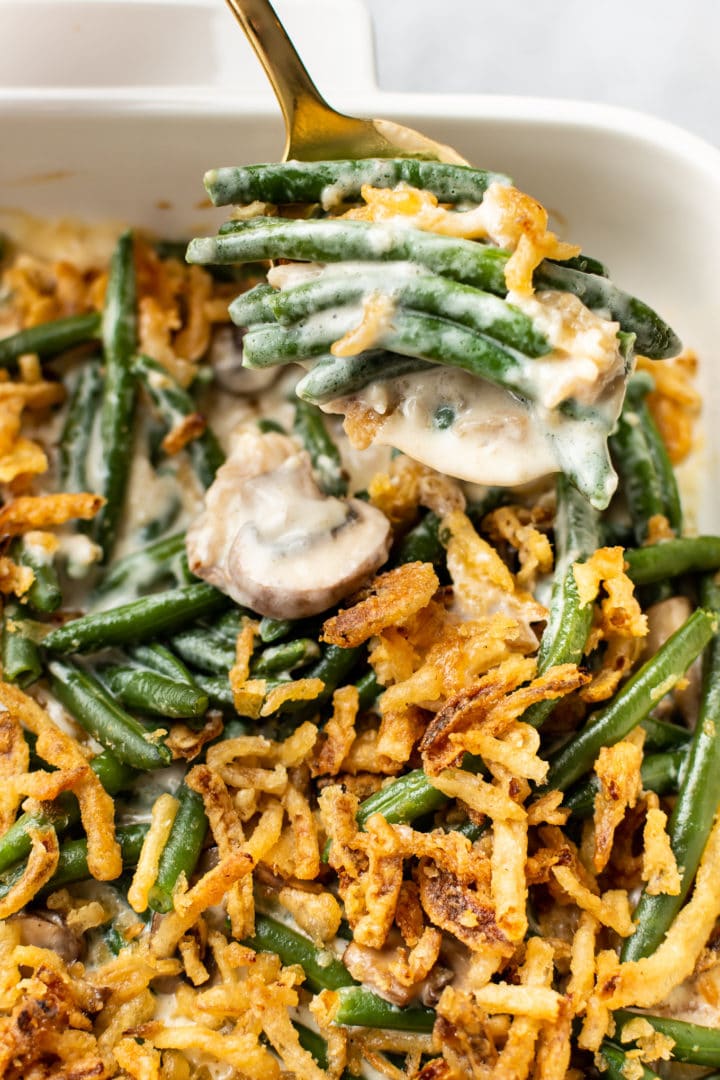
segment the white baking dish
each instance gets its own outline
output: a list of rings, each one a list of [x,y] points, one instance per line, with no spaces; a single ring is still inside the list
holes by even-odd
[[[239,32],[235,30],[221,0],[130,0],[0,0],[0,37],[6,46],[0,93],[0,206],[39,215],[122,220],[177,238],[214,228],[219,215],[203,208],[202,174],[208,166],[275,159],[283,143],[278,113]],[[610,264],[614,280],[653,304],[700,355],[705,439],[692,476],[683,478],[701,530],[720,529],[720,498],[716,482],[720,460],[720,381],[716,373],[720,270],[720,151],[678,128],[638,113],[581,103],[524,98],[385,95],[374,89],[368,20],[360,4],[346,0],[286,0],[278,5],[320,85],[334,103],[352,113],[392,117],[455,146],[472,162],[506,172],[555,212],[563,234]],[[43,26],[44,53],[38,53],[38,26]]]

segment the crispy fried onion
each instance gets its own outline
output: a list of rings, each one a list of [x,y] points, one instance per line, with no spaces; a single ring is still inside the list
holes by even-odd
[[[21,496],[0,509],[0,536],[5,537],[15,536],[33,529],[41,529],[61,525],[72,519],[91,520],[105,503],[103,496],[87,493],[62,493],[58,494],[31,496]]]
[[[300,1046],[297,1032],[291,1022],[290,1013],[299,1003],[297,987],[305,978],[300,966],[282,967],[277,956],[267,953],[258,953],[235,942],[228,943],[222,934],[210,933],[209,940],[218,970],[218,980],[209,988],[196,991],[189,989],[176,997],[176,1013],[170,1025],[155,1021],[140,1026],[132,1033],[143,1038],[157,1048],[204,1052],[214,1060],[230,1065],[252,1080],[279,1080],[280,1070],[277,1060],[260,1040],[263,1034],[287,1071],[310,1080],[325,1080],[326,1074],[315,1063],[310,1053]]]
[[[427,605],[440,585],[431,563],[414,562],[401,565],[395,569],[376,576],[352,607],[342,610],[323,624],[322,641],[345,648],[358,646],[387,627],[401,625]]]
[[[114,803],[89,765],[78,743],[56,725],[36,701],[12,685],[2,682],[0,686],[0,705],[22,725],[37,736],[37,753],[43,760],[56,767],[59,774],[46,773],[49,797],[34,788],[33,794],[41,798],[52,797],[59,791],[59,781],[65,781],[62,790],[72,790],[78,799],[82,823],[87,835],[88,849],[88,867],[92,876],[99,880],[112,880],[121,874],[122,864],[120,848],[115,838],[114,817]],[[35,774],[25,774],[28,780]]]
[[[371,502],[387,516],[394,528],[409,526],[417,518],[418,507],[424,507],[442,517],[454,510],[465,510],[466,499],[457,482],[404,455],[399,455],[391,461],[387,472],[374,474],[367,488]]]
[[[642,739],[644,732],[640,729],[640,738],[623,740],[610,747],[603,747],[598,754],[594,767],[599,783],[594,803],[594,844],[593,865],[597,874],[605,869],[610,858],[615,831],[624,818],[627,809],[634,807],[642,791],[641,767],[643,758]]]
[[[503,506],[493,511],[483,519],[482,526],[494,542],[505,541],[517,551],[520,565],[520,569],[516,577],[518,586],[524,589],[533,589],[538,575],[548,573],[552,570],[553,558],[552,548],[546,534],[539,529],[536,525],[548,526],[553,519],[546,506],[538,506],[531,509],[519,506]]]
[[[27,771],[29,764],[29,751],[18,716],[10,711],[0,711],[0,835],[5,833],[14,822],[21,797],[21,793],[12,781],[18,775]],[[4,633],[8,632],[6,619]]]
[[[9,889],[6,894],[0,901],[0,918],[6,918],[22,909],[43,886],[47,884],[57,868],[59,856],[59,847],[56,834],[52,827],[41,829],[34,829],[29,832],[32,845],[29,857],[20,877]]]
[[[648,632],[647,618],[642,612],[634,593],[634,586],[624,570],[623,548],[599,548],[586,562],[573,564],[573,572],[581,604],[586,605],[601,597],[595,608],[593,624],[585,650],[589,654],[603,641],[607,642],[601,669],[580,695],[590,703],[605,700],[613,694],[623,677],[627,675],[642,650],[642,643]]]
[[[679,895],[681,890],[681,881],[676,859],[671,847],[670,838],[666,830],[667,816],[659,806],[659,801],[656,793],[648,792],[646,796],[647,809],[646,820],[643,835],[644,848],[643,852],[642,877],[647,883],[646,890],[649,895]]]
[[[561,697],[586,684],[588,676],[580,672],[576,665],[559,665],[536,677],[536,660],[514,656],[491,670],[473,685],[456,693],[430,722],[420,743],[425,770],[431,775],[436,775],[444,768],[457,764],[465,751],[478,752],[474,738],[476,731],[482,735],[478,745],[483,747],[483,738],[489,736],[497,740],[503,738],[508,730],[517,731],[512,725],[534,702]],[[526,764],[536,768],[526,757]]]

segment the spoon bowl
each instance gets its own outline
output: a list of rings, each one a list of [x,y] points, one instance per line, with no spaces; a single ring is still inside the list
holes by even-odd
[[[436,160],[448,164],[468,165],[467,161],[453,149],[412,129],[384,119],[362,119],[346,115],[333,109],[318,91],[269,0],[226,0],[261,62],[280,104],[286,127],[286,142],[282,160],[300,160],[309,161],[375,157],[413,157]]]

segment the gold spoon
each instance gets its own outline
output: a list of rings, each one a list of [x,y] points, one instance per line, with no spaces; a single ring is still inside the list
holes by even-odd
[[[308,161],[371,157],[419,157],[451,164],[469,164],[455,150],[409,128],[383,119],[361,119],[345,115],[331,108],[319,93],[269,0],[226,0],[254,49],[264,68],[280,104],[286,127],[286,140],[283,160],[295,159]]]

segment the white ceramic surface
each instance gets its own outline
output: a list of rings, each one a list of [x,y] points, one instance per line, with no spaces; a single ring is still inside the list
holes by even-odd
[[[510,173],[519,184],[557,212],[563,234],[609,264],[616,282],[652,303],[700,355],[707,444],[698,457],[699,485],[695,494],[700,527],[720,529],[720,497],[717,486],[720,457],[720,389],[717,370],[720,263],[720,153],[705,142],[661,121],[621,109],[542,99],[379,94],[369,84],[367,24],[357,23],[357,47],[363,60],[354,86],[332,77],[319,78],[334,102],[352,113],[393,117],[455,146],[474,163]],[[199,83],[183,87],[121,88],[61,88],[56,77],[54,88],[0,88],[0,207],[20,208],[33,214],[120,219],[177,238],[215,227],[219,212],[202,210],[202,174],[208,166],[275,159],[283,140],[277,112],[267,94]],[[348,39],[326,20],[330,0],[306,1],[304,23],[306,33],[311,8],[325,25],[325,50],[342,46],[349,55]],[[124,8],[139,38],[149,30],[160,1],[134,0]],[[174,9],[176,17],[205,5],[199,0],[188,0]],[[76,0],[68,7],[93,6],[91,0]],[[1,15],[15,0],[1,0]],[[21,0],[26,9],[36,0]]]

